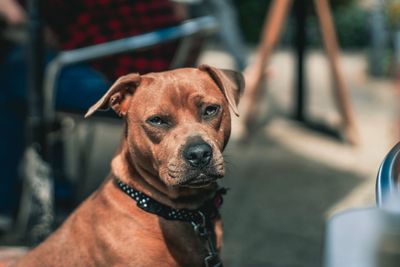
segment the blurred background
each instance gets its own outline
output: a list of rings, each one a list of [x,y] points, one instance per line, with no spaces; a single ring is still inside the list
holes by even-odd
[[[305,0],[290,6],[279,38],[267,60],[264,77],[258,87],[263,92],[257,102],[257,112],[252,115],[252,127],[247,127],[242,116],[234,119],[231,141],[226,151],[227,171],[223,184],[230,188],[222,210],[225,226],[223,258],[227,266],[322,266],[325,222],[334,214],[344,210],[375,205],[375,181],[379,165],[390,148],[399,141],[400,119],[398,110],[400,62],[400,0],[333,0],[329,1],[340,50],[337,57],[339,68],[346,86],[356,131],[356,144],[348,142],[340,106],[335,97],[336,84],[326,51],[314,2]],[[5,160],[7,152],[14,151],[10,140],[27,140],[15,156],[19,169],[0,176],[0,202],[5,203],[0,218],[1,231],[0,244],[7,245],[13,244],[26,245],[36,243],[31,231],[47,211],[34,206],[26,209],[26,203],[35,198],[35,186],[27,185],[25,180],[35,180],[27,169],[26,147],[32,146],[49,165],[45,165],[50,174],[37,175],[50,189],[38,197],[37,203],[50,202],[53,219],[47,226],[52,229],[61,222],[69,212],[99,185],[109,172],[111,159],[118,146],[122,132],[122,122],[111,114],[96,116],[87,120],[82,119],[85,109],[92,104],[114,79],[125,71],[142,73],[165,70],[174,67],[197,65],[203,63],[244,72],[247,78],[263,44],[262,31],[274,1],[246,0],[219,1],[211,0],[175,1],[171,2],[158,0],[152,7],[145,7],[146,1],[132,1],[132,12],[147,12],[155,24],[148,26],[143,23],[150,18],[136,22],[127,19],[126,23],[136,23],[134,32],[125,28],[123,32],[102,39],[78,37],[74,33],[83,32],[89,35],[98,30],[89,27],[96,24],[96,16],[81,19],[83,24],[53,15],[64,13],[54,6],[32,15],[26,3],[17,3],[25,11],[3,12],[8,7],[0,6],[2,21],[0,96],[4,110],[0,119],[3,157],[0,161],[1,169],[10,169],[10,163]],[[83,51],[58,57],[60,53],[124,38],[142,36],[149,31],[157,34],[119,44],[122,50],[108,54],[99,54]],[[64,84],[61,80],[84,79],[87,73],[96,88],[84,93],[67,88],[82,86],[78,84]],[[43,66],[44,74],[35,80],[21,66],[26,63],[22,58],[38,63],[36,70]],[[33,45],[37,29],[28,26],[36,21],[42,21],[46,44]],[[38,93],[40,102],[32,110],[32,94],[9,94],[13,86]],[[88,11],[79,2],[53,1],[73,11]],[[86,70],[76,72],[71,66],[74,60],[79,64],[87,64],[96,71],[96,79]],[[304,47],[299,47],[299,8],[303,8]],[[299,120],[297,115],[299,102],[299,75],[303,76],[302,101],[303,118]],[[52,86],[57,89],[55,104],[43,109],[51,99],[44,96]],[[39,51],[43,61],[14,49],[24,44],[25,51]],[[43,117],[43,123],[32,128],[29,124],[32,113]],[[37,90],[27,80],[23,85],[9,82],[10,78],[18,80],[24,77],[38,84]],[[69,72],[57,69],[53,81],[49,68],[56,65],[69,68]],[[7,122],[8,116],[17,116],[25,128]],[[110,1],[82,1],[88,5],[106,5]],[[187,32],[187,28],[178,26],[185,24],[189,19],[196,32]],[[26,138],[26,129],[31,132],[39,129],[46,138],[31,134]],[[77,107],[73,103],[90,94],[88,100]],[[74,25],[63,31],[60,19]],[[110,64],[117,57],[119,66],[110,71]],[[303,70],[299,74],[299,55],[304,57],[302,62]],[[135,44],[137,40],[145,43],[144,50]],[[126,19],[118,15],[117,23]],[[50,147],[48,154],[43,147]],[[179,34],[172,38],[174,30]],[[161,31],[168,28],[173,31]]]

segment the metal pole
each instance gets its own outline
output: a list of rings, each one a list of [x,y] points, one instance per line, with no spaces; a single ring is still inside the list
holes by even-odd
[[[27,129],[27,146],[24,157],[23,171],[24,175],[20,209],[17,221],[17,230],[19,234],[23,234],[27,241],[33,245],[39,243],[50,234],[54,220],[54,210],[53,181],[50,164],[46,163],[50,160],[47,142],[47,127],[51,124],[45,119],[44,112],[44,92],[43,81],[44,59],[44,47],[43,28],[41,12],[42,0],[28,0],[28,31],[29,35],[28,50],[28,106]]]
[[[306,97],[304,77],[305,73],[304,66],[304,58],[306,38],[306,27],[305,23],[306,19],[306,0],[296,0],[295,3],[296,34],[295,39],[296,45],[295,43],[297,59],[296,70],[296,86],[297,90],[295,96],[295,114],[294,116],[296,120],[303,122],[305,121],[305,109],[304,111]]]
[[[43,75],[44,65],[43,58],[44,54],[43,27],[41,17],[41,0],[30,0],[27,2],[28,6],[28,31],[29,35],[28,50],[28,104],[27,131],[27,144],[29,145],[34,144],[40,154],[43,156],[46,150],[45,127],[43,109],[44,105],[43,84]]]
[[[371,55],[369,64],[371,72],[371,74],[377,77],[380,77],[384,75],[384,58],[385,50],[388,46],[388,34],[386,26],[385,16],[384,11],[384,2],[380,0],[372,1],[373,5],[372,6],[370,20],[371,47]]]

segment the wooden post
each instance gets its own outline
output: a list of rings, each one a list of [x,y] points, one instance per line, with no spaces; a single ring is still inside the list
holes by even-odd
[[[335,90],[334,90],[336,102],[342,117],[345,129],[346,138],[353,145],[359,143],[359,138],[356,129],[355,122],[355,118],[349,96],[349,91],[344,80],[344,77],[339,66],[339,55],[338,57],[339,48],[334,25],[328,1],[326,0],[314,0],[315,5],[320,24],[324,42],[332,72],[333,78],[335,82]]]
[[[261,88],[261,84],[266,71],[266,65],[273,49],[279,38],[285,20],[292,1],[293,0],[275,0],[271,3],[271,7],[263,27],[262,37],[256,54],[254,63],[245,71],[246,81],[246,87],[244,101],[244,105],[243,120],[246,126],[249,127],[251,123],[252,119],[255,115],[257,99],[259,99],[262,94],[263,88]]]
[[[254,61],[251,66],[245,70],[246,88],[243,102],[243,123],[247,131],[252,128],[257,112],[258,100],[262,97],[263,89],[261,86],[266,70],[267,62],[282,30],[283,24],[293,0],[274,0],[271,5],[270,11],[265,21],[263,28],[262,37]],[[332,72],[335,87],[334,91],[335,95],[335,101],[343,120],[344,130],[347,141],[354,145],[358,143],[359,139],[355,123],[355,117],[349,96],[349,91],[344,80],[344,76],[340,70],[338,53],[339,49],[338,43],[328,0],[313,0],[321,27],[322,34]],[[297,39],[298,57],[298,77],[297,86],[298,91],[296,113],[296,118],[301,121],[306,121],[305,115],[303,111],[304,90],[303,89],[303,67],[304,37],[305,33],[304,31],[305,25],[299,25],[303,28],[298,33]],[[298,18],[304,19],[304,14],[299,14],[305,10],[305,6],[297,6],[298,12]],[[303,1],[296,3],[299,5],[305,5],[307,1]]]

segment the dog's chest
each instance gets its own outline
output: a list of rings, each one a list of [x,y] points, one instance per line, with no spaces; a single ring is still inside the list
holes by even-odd
[[[162,266],[190,266],[197,267],[204,266],[204,259],[207,255],[206,245],[204,240],[198,237],[191,226],[185,222],[167,221],[161,218],[157,224],[148,225],[145,229],[138,225],[126,223],[124,229],[117,230],[114,226],[108,232],[106,236],[103,231],[97,231],[101,236],[102,241],[98,242],[105,244],[101,247],[107,247],[106,251],[102,250],[103,258],[107,259],[108,263],[112,262],[120,264],[124,266],[141,266],[145,267]]]
[[[121,213],[117,211],[110,216],[111,209],[105,218],[99,219],[95,230],[96,236],[98,239],[97,244],[102,244],[95,247],[102,249],[92,254],[103,254],[102,259],[109,263],[117,263],[108,266],[123,264],[121,266],[182,266],[204,266],[204,259],[207,255],[206,241],[198,236],[195,232],[191,224],[186,222],[166,220],[158,216],[143,211],[136,207],[128,213],[130,214]]]
[[[206,242],[203,238],[200,238],[193,228],[189,223],[176,221],[168,221],[160,218],[160,232],[164,239],[165,245],[170,254],[178,266],[204,266],[204,259],[207,255]]]

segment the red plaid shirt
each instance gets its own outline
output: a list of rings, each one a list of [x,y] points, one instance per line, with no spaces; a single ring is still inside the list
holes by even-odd
[[[170,26],[176,25],[180,22],[175,16],[173,12],[172,5],[168,0],[67,0],[46,0],[44,10],[45,20],[57,37],[62,49],[67,50],[105,42],[132,36]],[[146,73],[146,72],[167,70],[176,49],[176,42],[173,43],[164,44],[142,52],[128,53],[110,57],[99,60],[93,63],[94,67],[106,75],[109,79],[113,80],[122,75],[132,72]]]

